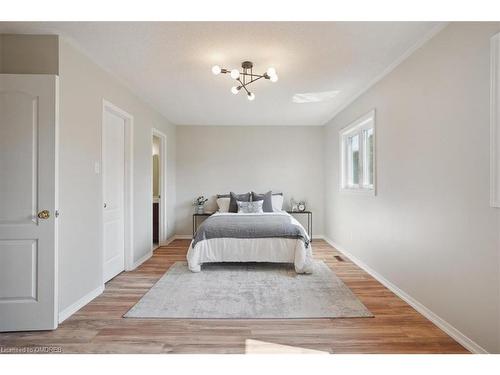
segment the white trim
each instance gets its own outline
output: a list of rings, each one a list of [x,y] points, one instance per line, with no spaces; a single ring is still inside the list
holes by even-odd
[[[421,303],[396,286],[370,267],[365,263],[356,257],[327,237],[325,237],[324,240],[348,258],[359,267],[369,274],[421,314],[433,323],[460,344],[473,353],[482,354],[488,353],[485,349],[454,327],[449,323],[429,309]]]
[[[493,36],[490,40],[490,207],[500,207],[500,167],[499,160],[500,138],[500,120],[498,117],[500,110],[499,102],[500,98],[498,91],[500,90],[498,83],[500,72],[500,62],[498,58],[500,54],[500,33]]]
[[[152,257],[153,253],[153,251],[151,251],[145,254],[145,255],[135,262],[133,264],[132,268],[129,270],[127,271],[130,271],[137,268],[138,267],[143,263]]]
[[[104,201],[104,170],[103,166],[104,144],[103,140],[104,122],[104,115],[107,110],[122,118],[125,123],[125,158],[124,193],[124,229],[125,261],[124,270],[128,271],[134,269],[133,256],[133,239],[134,225],[133,202],[133,153],[134,117],[130,114],[103,98],[102,105],[101,130],[101,223],[101,248],[103,263],[104,265],[104,238],[103,231],[104,213],[103,209]],[[104,271],[102,276],[104,285]]]
[[[102,285],[90,292],[85,295],[74,303],[69,306],[62,311],[58,315],[58,319],[59,323],[61,323],[79,310],[90,302],[95,298],[101,294],[102,294],[104,290],[104,286]]]
[[[165,241],[165,242],[160,245],[162,246],[167,246],[171,243],[176,239],[176,236],[174,235],[172,236]]]
[[[163,243],[167,240],[168,226],[167,203],[167,136],[162,132],[152,127],[151,134],[151,141],[153,147],[153,136],[160,138],[160,153],[159,158],[160,182],[159,194],[160,192],[159,209],[159,244]],[[155,250],[152,235],[153,224],[152,211],[150,215],[151,241],[151,249]],[[151,161],[151,180],[153,183],[153,161]],[[151,193],[150,209],[152,210],[153,204],[153,197]]]
[[[420,48],[430,40],[447,26],[448,26],[449,22],[442,22],[437,25],[433,28],[420,39],[413,45],[409,48],[398,58],[392,63],[360,90],[352,96],[332,114],[330,118],[324,125],[328,123],[340,113],[355,101],[362,95],[366,92],[373,86],[380,81],[390,73],[398,66],[411,56],[414,52]]]
[[[58,217],[60,212],[59,201],[59,185],[60,180],[59,176],[60,160],[60,91],[59,76],[55,75],[54,77],[55,103],[55,124],[55,152],[54,157],[55,163],[54,178],[55,182],[54,187],[54,218],[55,216],[54,225],[54,302],[54,328],[57,328],[58,319],[59,301],[60,288],[59,283],[59,262],[60,256],[59,249],[60,251],[59,243],[60,239],[59,223]]]

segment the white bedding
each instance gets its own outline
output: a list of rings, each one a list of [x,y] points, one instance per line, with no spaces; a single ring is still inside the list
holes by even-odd
[[[277,238],[215,238],[204,240],[199,242],[193,247],[192,242],[187,254],[187,258],[189,269],[193,272],[200,272],[202,263],[221,262],[260,262],[293,263],[297,273],[312,273],[312,248],[310,243],[307,249],[304,243],[301,239]],[[250,215],[241,213],[217,213],[213,215]],[[284,211],[279,213],[263,213],[260,215],[273,214],[290,215]],[[292,221],[297,225],[301,225],[295,218],[291,217]]]

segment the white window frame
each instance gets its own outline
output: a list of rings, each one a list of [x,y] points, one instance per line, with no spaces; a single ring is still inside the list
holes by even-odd
[[[347,126],[341,129],[339,133],[340,145],[340,191],[347,192],[363,193],[371,195],[375,195],[376,189],[376,133],[375,110],[370,111]],[[359,173],[358,184],[349,184],[349,178],[350,168],[348,167],[350,158],[348,143],[348,139],[357,134],[359,135]],[[373,185],[364,184],[366,170],[365,151],[365,147],[364,131],[368,129],[373,129]]]

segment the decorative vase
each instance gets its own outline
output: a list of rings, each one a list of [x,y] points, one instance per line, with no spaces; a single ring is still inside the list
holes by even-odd
[[[195,213],[198,214],[203,214],[204,212],[204,205],[196,205],[195,208]]]

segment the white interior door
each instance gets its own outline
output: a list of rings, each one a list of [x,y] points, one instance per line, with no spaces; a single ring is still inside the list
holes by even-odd
[[[124,236],[124,187],[125,165],[125,120],[121,117],[111,111],[106,110],[104,113],[103,124],[103,162],[104,202],[103,226],[104,254],[104,282],[109,280],[124,270],[125,251]]]
[[[56,75],[14,75],[0,74],[0,331],[37,330],[53,329],[57,327],[57,222],[55,212],[57,208],[57,87],[58,83]]]

